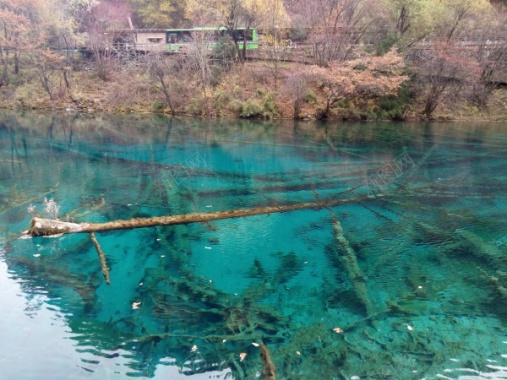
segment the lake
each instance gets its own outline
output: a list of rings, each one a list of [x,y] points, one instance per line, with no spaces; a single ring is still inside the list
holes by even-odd
[[[479,123],[350,123],[215,121],[153,117],[121,117],[4,113],[0,118],[0,363],[0,379],[119,379],[133,377],[164,379],[263,379],[273,363],[277,379],[507,379],[507,125]],[[214,213],[236,210],[255,210],[257,215],[182,224],[95,232],[96,246],[87,232],[50,237],[20,238],[34,216],[74,223],[95,223],[161,216]],[[104,254],[111,284],[107,285],[98,252]]]

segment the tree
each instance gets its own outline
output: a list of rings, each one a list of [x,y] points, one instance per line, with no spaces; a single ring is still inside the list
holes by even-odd
[[[92,0],[84,0],[73,5],[73,12],[78,21],[79,29],[87,34],[87,39],[86,44],[92,52],[95,61],[98,77],[103,80],[109,80],[114,66],[114,62],[111,56],[110,44],[112,39],[109,34],[109,29],[120,29],[126,27],[128,18],[131,13],[130,9],[125,3],[120,0],[112,0],[100,2],[96,2]]]
[[[21,1],[7,0],[0,3],[0,20],[2,27],[2,33],[0,33],[0,55],[3,65],[3,69],[1,83],[5,85],[10,83],[8,68],[9,60],[9,52],[13,51],[14,57],[14,73],[17,74],[19,70],[19,57],[20,47],[26,44],[31,44],[29,36],[31,28],[31,22],[28,12],[32,4],[28,1]]]
[[[490,0],[490,3],[499,10],[502,11],[504,11],[506,8],[507,10],[507,0]]]
[[[451,38],[464,35],[474,28],[476,24],[476,16],[490,11],[491,7],[487,0],[427,0],[423,1],[417,0],[382,0],[383,12],[379,12],[380,16],[376,25],[378,30],[383,32],[369,37],[379,46],[384,45],[391,46],[395,44],[403,51],[407,51],[426,38]]]
[[[275,92],[278,88],[278,79],[282,62],[287,59],[290,51],[287,40],[280,30],[282,25],[286,24],[289,20],[282,3],[278,0],[268,0],[266,3],[268,16],[264,21],[264,25],[265,37],[269,38],[269,43],[264,48],[268,57],[274,81]]]
[[[208,116],[210,114],[209,99],[207,88],[209,81],[211,51],[215,36],[215,31],[194,33],[191,44],[189,45],[187,53],[188,60],[198,79],[199,86],[201,90],[201,95],[203,100],[204,110],[204,114]]]
[[[414,0],[382,0],[383,12],[379,13],[379,18],[375,24],[374,33],[369,35],[369,40],[373,42],[376,46],[378,51],[382,52],[390,48],[396,44],[401,51],[405,51],[415,44],[427,37],[434,35],[435,26],[435,22],[439,17],[439,13],[444,11],[439,0],[428,0],[424,1]]]
[[[150,28],[175,28],[184,26],[187,22],[185,15],[185,1],[169,0],[131,0],[131,3],[134,10],[134,21],[137,27]]]
[[[61,0],[55,0],[46,4],[52,4],[52,6],[47,9],[47,15],[43,16],[44,19],[48,20],[47,33],[47,45],[54,49],[62,49],[65,53],[66,63],[70,64],[72,60],[72,50],[79,44],[79,40],[76,35],[77,25],[76,21],[69,11],[69,9],[62,4]]]
[[[474,23],[467,34],[467,40],[474,41],[476,49],[474,57],[476,58],[480,67],[480,80],[475,83],[471,97],[472,102],[481,108],[485,108],[492,92],[504,74],[507,60],[507,41],[505,37],[507,34],[507,15],[490,8],[489,12],[482,12],[474,15]]]
[[[285,84],[287,92],[291,98],[293,103],[293,118],[298,120],[301,116],[301,108],[308,88],[309,82],[311,79],[311,75],[305,71],[301,72],[298,71],[289,75],[286,80]]]
[[[345,100],[354,101],[359,105],[369,100],[373,100],[388,96],[395,96],[402,83],[409,79],[404,73],[405,67],[404,59],[393,49],[383,56],[378,56],[371,54],[364,54],[357,59],[343,62],[338,61],[334,61],[330,63],[328,68],[316,67],[312,70],[313,74],[318,78],[325,93],[327,100],[326,107],[323,111],[323,115],[328,115],[334,103],[340,100]]]
[[[167,57],[160,53],[153,53],[148,55],[143,59],[141,64],[146,64],[151,78],[154,82],[154,87],[161,91],[165,98],[165,102],[169,108],[172,115],[176,114],[176,109],[182,101],[184,97],[182,93],[182,87],[180,81],[185,79],[180,77],[184,64],[184,57],[178,56]]]
[[[39,49],[34,52],[33,57],[39,78],[44,89],[49,96],[50,100],[54,100],[56,97],[60,97],[64,95],[66,89],[70,90],[70,85],[66,76],[67,75],[62,72],[62,75],[65,75],[65,83],[64,87],[60,87],[59,92],[55,94],[55,84],[52,79],[56,71],[57,72],[63,71],[63,67],[62,63],[64,60],[63,56],[55,53],[49,49]]]
[[[53,44],[55,36],[62,35],[70,35],[72,31],[72,20],[67,20],[62,15],[60,4],[57,0],[7,0],[0,3],[0,20],[3,25],[3,34],[0,40],[0,53],[2,57],[4,68],[2,78],[3,84],[8,84],[9,80],[8,73],[8,51],[12,51],[14,56],[14,73],[18,74],[20,58],[22,54],[31,59],[37,69],[41,83],[52,100],[54,98],[50,78],[55,69],[64,74],[66,88],[71,87],[62,64],[63,60],[61,54],[49,51],[48,47]]]
[[[328,0],[306,1],[300,0],[297,4],[293,4],[292,10],[299,15],[298,21],[301,25],[311,30],[309,38],[313,46],[314,56],[318,65],[325,66],[328,62],[336,60],[344,61],[351,58],[354,50],[361,39],[371,26],[381,10],[381,4],[374,0]]]
[[[492,7],[488,0],[441,0],[441,5],[444,8],[440,18],[438,19],[437,30],[440,36],[448,39],[465,36],[469,33],[474,30],[477,19],[476,17],[482,13],[491,11]]]
[[[233,39],[239,59],[244,62],[246,55],[246,47],[243,43],[243,51],[240,51],[239,45],[241,33],[237,33],[239,28],[245,28],[247,29],[261,25],[271,25],[270,22],[273,18],[281,22],[287,22],[287,17],[282,0],[211,0],[207,2],[203,2],[198,0],[187,0],[186,5],[186,14],[189,19],[195,23],[202,25],[202,20],[205,20],[212,24],[225,27],[229,36]]]
[[[422,93],[424,97],[424,106],[423,115],[426,119],[430,119],[438,105],[444,92],[452,90],[455,98],[463,94],[465,90],[473,88],[479,81],[481,72],[479,62],[472,56],[466,55],[462,49],[452,41],[444,40],[433,45],[431,49],[421,50],[413,61],[415,65],[414,68],[419,89]]]

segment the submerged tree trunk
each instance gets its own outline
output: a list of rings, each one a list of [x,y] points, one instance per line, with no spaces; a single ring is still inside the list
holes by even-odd
[[[105,281],[107,285],[110,285],[110,280],[109,269],[107,266],[105,255],[100,246],[100,245],[93,232],[90,232],[90,237],[96,249],[98,255],[101,268]]]
[[[316,202],[299,203],[290,205],[270,206],[261,207],[250,209],[241,209],[208,213],[196,213],[176,215],[161,216],[148,218],[135,218],[127,220],[119,220],[102,223],[74,223],[64,222],[57,220],[33,217],[29,229],[26,233],[27,237],[45,236],[89,232],[107,231],[114,230],[170,225],[186,224],[198,222],[207,222],[215,220],[244,217],[249,216],[284,212],[305,209],[320,209],[324,207],[331,207],[343,204],[359,202],[369,198],[368,194],[359,197],[347,199],[329,199]]]
[[[276,380],[276,374],[275,376],[276,369],[271,357],[270,353],[267,347],[262,343],[260,345],[260,353],[263,370],[263,380]]]

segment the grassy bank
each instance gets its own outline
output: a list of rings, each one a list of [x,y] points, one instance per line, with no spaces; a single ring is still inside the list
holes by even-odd
[[[162,90],[161,84],[146,67],[130,64],[118,65],[110,71],[107,80],[100,79],[92,65],[84,64],[66,74],[68,86],[60,72],[55,72],[50,79],[53,100],[44,88],[36,70],[32,69],[12,76],[11,84],[0,88],[0,107],[6,109],[50,109],[92,113],[100,112],[113,113],[150,113],[187,115],[214,118],[309,119],[323,118],[335,120],[421,120],[424,107],[424,94],[417,92],[409,82],[398,91],[398,96],[383,97],[376,99],[344,98],[329,104],[325,88],[317,80],[307,81],[296,97],[294,93],[294,84],[290,79],[295,73],[308,71],[308,66],[294,63],[254,61],[228,68],[214,67],[209,68],[209,84],[205,87],[199,85],[199,78],[189,70],[176,70],[172,78],[165,79],[172,108],[168,105],[168,98]],[[493,90],[486,107],[479,108],[453,95],[444,93],[432,117],[435,120],[468,120],[507,121],[507,89]],[[323,110],[327,108],[327,112],[323,116]]]

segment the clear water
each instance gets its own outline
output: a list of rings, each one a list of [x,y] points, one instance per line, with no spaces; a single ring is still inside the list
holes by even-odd
[[[278,379],[507,379],[507,126],[503,124],[335,124],[254,122],[209,122],[152,118],[99,118],[18,114],[0,117],[0,379],[118,379],[132,377],[173,379],[261,379],[263,371],[258,344],[265,342],[276,366]],[[57,210],[45,210],[44,200],[56,202],[60,220],[96,223],[119,219],[261,207],[343,198],[343,205],[195,224],[96,233],[110,268],[111,286],[104,283],[96,251],[87,234],[66,235],[55,238],[18,239],[34,213],[45,217]]]

